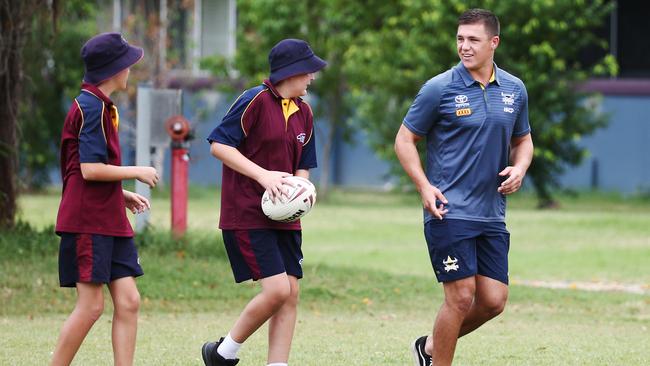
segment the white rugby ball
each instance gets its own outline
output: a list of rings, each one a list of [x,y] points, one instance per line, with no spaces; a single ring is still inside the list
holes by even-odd
[[[316,202],[316,193],[315,186],[308,180],[304,178],[295,176],[290,176],[285,178],[293,183],[293,187],[287,184],[283,185],[284,189],[288,190],[288,196],[283,196],[274,203],[272,202],[269,192],[265,191],[262,197],[261,206],[264,213],[269,219],[280,222],[292,222],[299,219],[308,213]]]

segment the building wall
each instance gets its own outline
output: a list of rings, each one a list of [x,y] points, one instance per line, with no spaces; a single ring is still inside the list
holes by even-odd
[[[595,132],[592,136],[586,137],[579,144],[588,149],[590,155],[579,167],[571,168],[564,174],[560,180],[563,186],[580,189],[593,188],[609,191],[619,191],[625,193],[646,192],[650,191],[650,96],[606,96],[603,101],[602,112],[610,114],[610,122],[608,126]]]
[[[647,192],[650,188],[650,97],[640,96],[605,96],[601,107],[603,113],[610,113],[610,124],[605,128],[597,131],[594,135],[585,138],[579,143],[590,151],[590,155],[580,166],[569,168],[559,181],[567,188],[584,189],[596,188],[608,191],[619,191],[624,193]],[[204,92],[196,94],[184,93],[184,115],[192,121],[195,127],[196,138],[191,145],[190,183],[201,185],[219,185],[221,176],[221,163],[210,155],[209,146],[205,139],[213,128],[217,125],[237,95],[228,96],[211,92]],[[333,148],[331,179],[332,183],[346,187],[361,187],[390,188],[394,181],[389,175],[389,165],[374,154],[365,142],[366,138],[363,132],[354,133],[351,143],[337,140],[338,145]],[[322,121],[316,121],[316,130],[319,161],[322,161],[322,152],[323,138],[327,133],[327,125]],[[318,181],[321,172],[319,167],[312,171],[313,180]],[[165,174],[167,181],[169,176],[169,152],[167,152]]]

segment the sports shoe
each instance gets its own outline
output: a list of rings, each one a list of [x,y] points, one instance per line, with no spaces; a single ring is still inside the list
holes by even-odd
[[[425,348],[427,336],[423,336],[418,338],[413,342],[412,347],[412,351],[414,358],[415,362],[415,366],[432,366],[432,357],[425,352]]]
[[[222,337],[216,342],[206,342],[202,347],[202,357],[204,362],[206,366],[235,366],[239,361],[239,359],[226,359],[217,352],[217,349],[221,342],[225,339]]]

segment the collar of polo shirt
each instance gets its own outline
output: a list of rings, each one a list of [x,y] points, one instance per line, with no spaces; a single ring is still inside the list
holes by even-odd
[[[460,74],[466,86],[470,87],[469,86],[475,83],[477,83],[484,88],[482,84],[473,78],[469,72],[461,62],[459,62],[458,65],[460,69]],[[499,78],[499,69],[495,63],[493,63],[493,69],[492,74],[490,78],[489,83],[495,82],[500,85]]]

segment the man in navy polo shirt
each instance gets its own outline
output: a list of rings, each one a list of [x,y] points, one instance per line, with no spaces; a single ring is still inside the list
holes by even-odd
[[[508,293],[508,263],[509,235],[505,225],[506,196],[518,190],[532,159],[533,148],[528,117],[528,101],[526,89],[521,80],[497,67],[493,60],[495,50],[499,44],[499,21],[492,12],[481,9],[471,9],[459,16],[457,34],[457,50],[461,61],[458,65],[426,82],[412,104],[396,137],[395,151],[403,167],[420,192],[424,208],[424,231],[434,272],[439,282],[443,283],[445,299],[437,314],[432,335],[418,338],[412,347],[416,365],[451,365],[458,338],[473,331],[504,309]],[[419,160],[417,143],[426,137],[427,167],[426,176]]]
[[[205,343],[202,348],[202,356],[206,366],[233,365],[238,363],[237,354],[241,344],[269,319],[269,333],[268,366],[286,366],[295,325],[299,290],[298,279],[302,278],[301,222],[283,223],[268,220],[261,208],[261,196],[268,190],[275,201],[283,194],[283,184],[290,184],[285,178],[291,175],[309,178],[309,169],[316,167],[315,143],[312,110],[300,97],[305,95],[315,73],[328,64],[316,56],[305,41],[294,39],[285,39],[274,46],[269,55],[270,77],[261,85],[245,91],[233,104],[222,121],[208,137],[213,155],[223,162],[220,227],[235,279],[238,283],[251,279],[260,281],[262,289],[247,305],[227,335],[216,342]]]
[[[127,208],[136,214],[150,207],[146,197],[123,189],[121,181],[125,179],[137,179],[153,187],[159,181],[155,168],[143,166],[121,166],[118,110],[109,97],[116,90],[126,89],[130,67],[143,58],[143,49],[129,45],[119,33],[105,33],[93,37],[82,47],[81,54],[86,68],[80,94],[74,99],[63,125],[60,156],[63,185],[62,197],[57,216],[56,231],[61,237],[59,257],[59,274],[61,287],[76,287],[77,300],[75,308],[62,327],[50,365],[69,365],[91,327],[102,314],[104,305],[103,284],[107,284],[113,301],[112,339],[115,365],[132,365],[136,341],[139,295],[134,278],[143,275],[133,237],[133,231],[126,215]]]

